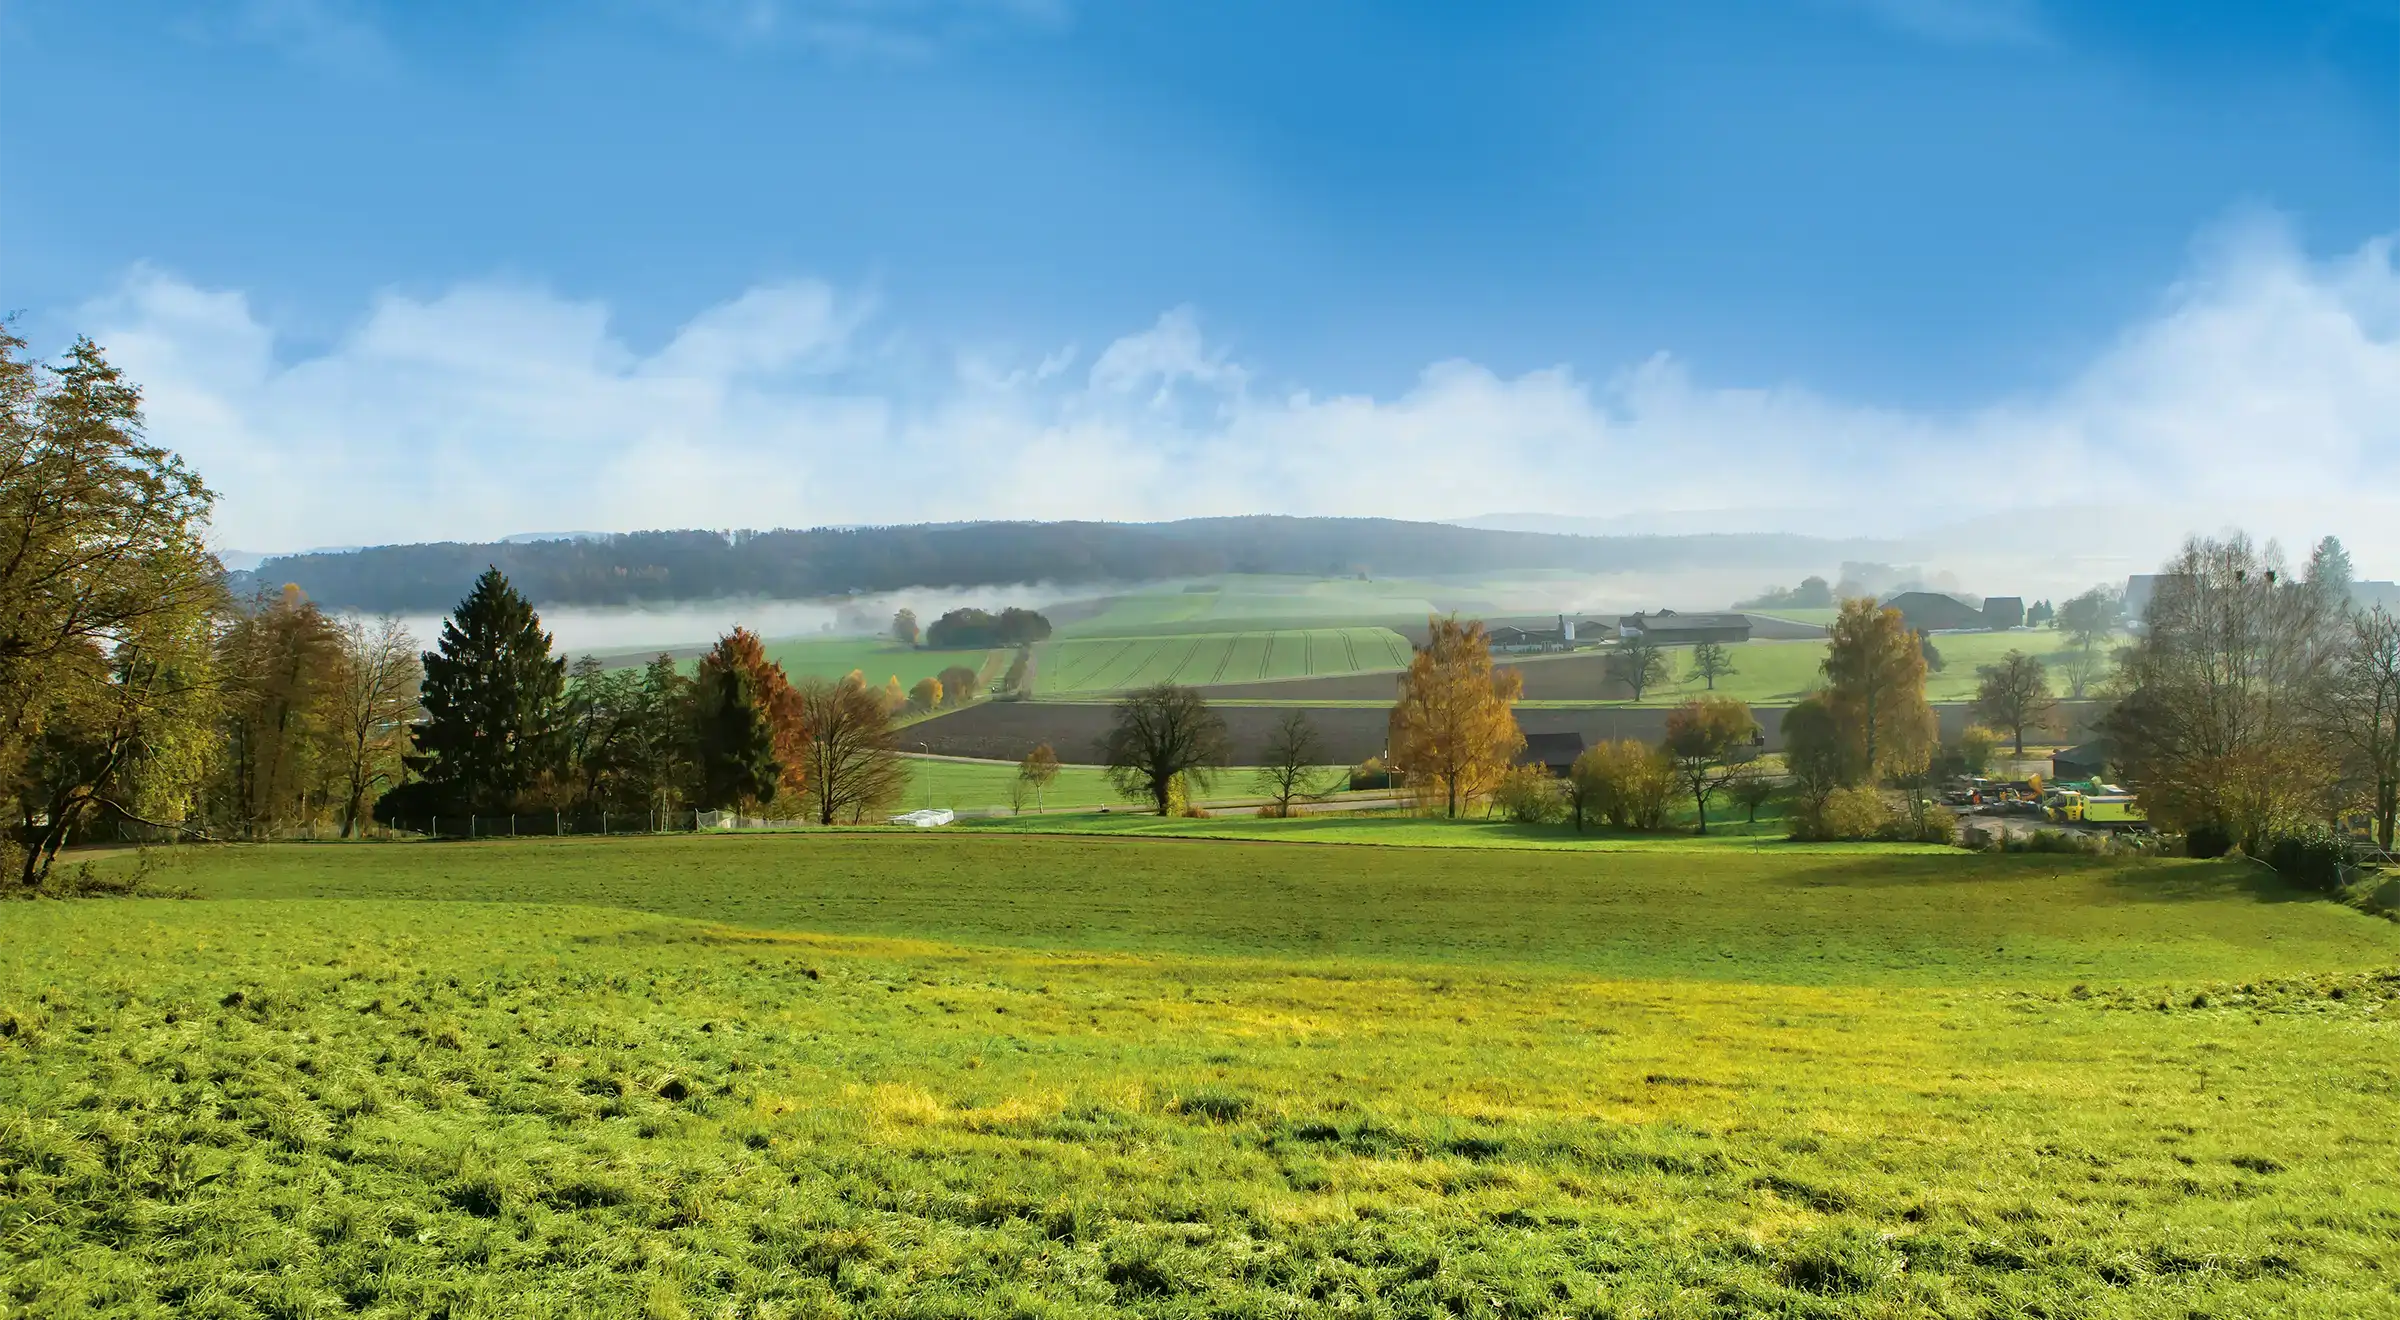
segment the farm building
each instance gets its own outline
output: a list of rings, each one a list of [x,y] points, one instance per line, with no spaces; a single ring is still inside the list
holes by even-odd
[[[1983,627],[1994,630],[2012,629],[2025,625],[2025,607],[2021,597],[2011,596],[1993,596],[1985,598],[1982,609]]]
[[[1723,643],[1748,641],[1753,626],[1748,616],[1740,613],[1682,614],[1672,610],[1661,610],[1655,613],[1640,613],[1621,617],[1617,622],[1617,634],[1624,639],[1640,635],[1661,645],[1693,644],[1705,641]]]
[[[2076,781],[2100,778],[2106,774],[2112,751],[2105,740],[2095,740],[2078,746],[2063,749],[2052,756],[2052,780],[2057,781]]]
[[[1919,632],[1979,630],[1988,627],[1984,613],[1949,595],[1923,591],[1908,591],[1892,596],[1884,602],[1885,606],[1899,611],[1906,626]],[[2019,601],[2019,622],[2022,617],[2022,605]]]
[[[1554,777],[1565,778],[1587,746],[1581,733],[1569,731],[1530,733],[1525,735],[1525,744],[1516,757],[1515,764],[1520,766],[1541,765]]]
[[[1570,649],[1575,642],[1576,630],[1575,623],[1560,615],[1555,628],[1545,629],[1503,624],[1488,628],[1487,635],[1493,650],[1504,652],[1556,651]]]

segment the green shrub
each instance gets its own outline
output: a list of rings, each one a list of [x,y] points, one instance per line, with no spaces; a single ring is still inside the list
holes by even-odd
[[[1794,814],[1793,838],[1813,840],[1862,840],[1876,837],[1890,827],[1892,815],[1881,794],[1872,788],[1857,787],[1834,790],[1820,805]]]
[[[2275,836],[2264,850],[2266,862],[2289,882],[2324,893],[2337,893],[2343,888],[2349,871],[2347,846],[2338,837],[2321,829]]]
[[[1540,766],[1516,766],[1505,774],[1493,793],[1493,804],[1512,822],[1534,824],[1549,823],[1563,818],[1566,806],[1562,783]]]
[[[2234,841],[2229,830],[2219,824],[2207,823],[2194,826],[2186,832],[2185,849],[2188,856],[2203,859],[2222,857],[2231,850]]]

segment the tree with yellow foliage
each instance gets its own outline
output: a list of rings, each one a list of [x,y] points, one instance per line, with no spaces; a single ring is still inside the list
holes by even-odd
[[[887,683],[882,690],[882,700],[887,714],[896,714],[906,709],[908,702],[907,693],[896,674],[888,676]]]
[[[1390,757],[1421,796],[1444,801],[1447,815],[1455,819],[1462,802],[1490,794],[1498,785],[1525,740],[1510,710],[1523,688],[1518,670],[1494,667],[1489,641],[1481,622],[1451,619],[1430,618],[1428,644],[1417,649],[1400,684],[1400,696],[1388,719]]]
[[[908,696],[909,704],[917,710],[929,712],[939,708],[943,700],[944,686],[938,678],[926,677],[918,681],[910,690]]]
[[[1858,770],[1871,779],[1913,776],[1928,759],[1936,741],[1937,725],[1925,694],[1927,665],[1917,634],[1906,626],[1898,609],[1880,607],[1871,598],[1846,599],[1831,631],[1829,650],[1821,668],[1828,681],[1825,702]]]

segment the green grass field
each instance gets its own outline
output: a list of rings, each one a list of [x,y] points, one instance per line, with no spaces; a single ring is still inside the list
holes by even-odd
[[[1727,646],[1737,672],[1718,679],[1715,692],[1758,704],[1789,704],[1808,695],[1821,685],[1821,669],[1828,643],[1818,640],[1769,641],[1761,640]],[[1976,695],[1979,666],[1994,663],[2014,649],[2045,658],[2065,649],[2066,638],[2050,630],[2022,632],[1948,634],[1933,638],[1945,667],[1927,675],[1927,698],[1935,702],[1969,701]],[[1674,704],[1709,691],[1706,682],[1690,677],[1691,647],[1668,647],[1663,651],[1673,674],[1670,684],[1645,694],[1644,705]],[[2051,686],[2063,695],[2066,683],[2054,674]],[[1527,668],[1547,662],[1535,659],[1516,662]]]
[[[2395,1316],[2400,927],[2291,892],[2250,864],[1740,847],[1607,852],[1398,847],[1043,835],[995,830],[226,848],[183,852],[158,879],[193,898],[0,904],[0,1305],[28,1315],[1083,1316]]]
[[[1230,575],[1223,577],[1169,585],[1107,598],[1099,610],[1059,625],[1061,640],[1182,633],[1223,633],[1420,621],[1443,611],[1428,596],[1443,590],[1426,583],[1286,576]]]
[[[1271,629],[1245,632],[1140,635],[1050,641],[1036,647],[1036,690],[1042,696],[1062,696],[1112,692],[1164,682],[1192,685],[1303,677],[1405,667],[1411,651],[1408,641],[1385,627]]]

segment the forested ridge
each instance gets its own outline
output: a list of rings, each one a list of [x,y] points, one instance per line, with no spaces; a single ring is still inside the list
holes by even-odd
[[[1401,520],[1256,516],[1141,524],[1090,522],[1000,522],[721,533],[703,530],[637,532],[580,540],[413,544],[272,558],[235,586],[297,584],[326,608],[434,612],[453,605],[486,567],[497,566],[531,598],[544,604],[613,605],[734,597],[797,599],[908,588],[1149,580],[1237,572],[1401,576],[1535,569],[1620,570],[1751,562],[1812,547],[1810,538],[1776,534],[1600,537],[1484,530]]]

